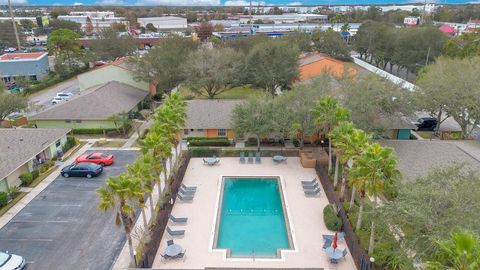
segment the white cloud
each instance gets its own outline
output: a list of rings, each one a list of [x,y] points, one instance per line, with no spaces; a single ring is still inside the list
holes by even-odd
[[[227,6],[248,6],[250,5],[250,1],[240,0],[227,0],[229,1],[225,1],[224,5]],[[256,1],[252,1],[252,6],[256,6],[260,5],[262,6],[266,5],[266,3],[262,1],[258,2]]]
[[[124,5],[124,1],[122,0],[101,0],[96,2],[98,3],[96,4],[101,5],[111,5],[113,6]]]
[[[81,6],[84,4],[80,2],[75,2],[74,1],[73,6]]]
[[[11,0],[11,4],[14,5],[23,5],[27,4],[27,0]],[[0,5],[8,5],[8,0],[0,0]]]
[[[137,0],[136,5],[157,5],[176,6],[216,6],[220,5],[220,0]]]
[[[300,2],[290,2],[292,3],[288,3],[288,5],[297,6],[299,6],[304,5]]]

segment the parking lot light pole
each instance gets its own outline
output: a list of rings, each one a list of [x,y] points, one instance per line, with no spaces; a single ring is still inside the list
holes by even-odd
[[[11,0],[8,0],[8,2],[9,10],[12,21],[12,23],[16,39],[17,45],[17,50],[20,51],[21,49],[19,37],[17,28],[16,23],[14,17],[14,16],[11,5]]]

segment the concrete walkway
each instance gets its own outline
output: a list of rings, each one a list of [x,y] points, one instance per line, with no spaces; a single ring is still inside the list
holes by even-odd
[[[28,194],[19,201],[3,215],[0,218],[0,228],[2,228],[16,215],[30,202],[39,194],[51,183],[58,177],[63,166],[58,166],[58,168],[56,169],[34,188],[32,188]],[[80,148],[77,152],[78,154],[72,155],[69,159],[62,163],[67,164],[73,163],[75,159],[78,155],[87,151],[91,147],[92,143],[88,143]]]
[[[146,129],[148,129],[154,123],[153,119],[149,119],[149,120],[143,123],[139,128],[139,132],[134,132],[126,142],[120,149],[131,148],[134,143],[135,143],[137,139],[145,133]],[[140,132],[140,136],[139,135]]]

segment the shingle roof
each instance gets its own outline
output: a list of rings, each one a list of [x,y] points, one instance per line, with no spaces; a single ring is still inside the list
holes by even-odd
[[[45,119],[98,120],[104,120],[114,115],[124,112],[128,112],[132,109],[148,95],[147,91],[116,81],[110,81],[110,82],[84,90],[80,95],[75,97],[68,101],[53,106],[48,109],[33,116],[32,119]]]
[[[48,147],[61,137],[70,131],[70,129],[62,128],[57,129],[29,128],[24,128],[12,129],[0,128],[0,180],[12,173],[15,170],[31,159],[36,155]]]
[[[242,103],[238,100],[192,100],[187,102],[187,114],[186,129],[230,129],[230,121],[231,113],[236,104]]]
[[[384,146],[393,147],[396,153],[399,158],[399,162],[398,166],[403,176],[403,181],[414,181],[417,177],[428,175],[431,170],[436,167],[444,167],[455,163],[465,163],[480,168],[480,163],[460,148],[454,142],[442,141],[418,140],[387,140],[379,142]]]

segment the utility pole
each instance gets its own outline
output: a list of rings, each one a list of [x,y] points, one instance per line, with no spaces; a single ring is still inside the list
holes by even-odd
[[[11,16],[13,26],[16,39],[17,45],[17,49],[19,52],[21,48],[20,44],[20,41],[16,24],[14,17],[14,16],[11,5],[11,0],[8,0],[9,11]]]
[[[430,52],[431,48],[430,45],[428,48],[426,60],[425,65],[425,67],[428,65]]]
[[[249,16],[250,18],[250,34],[253,35],[253,23],[252,8],[252,0],[250,0]]]

